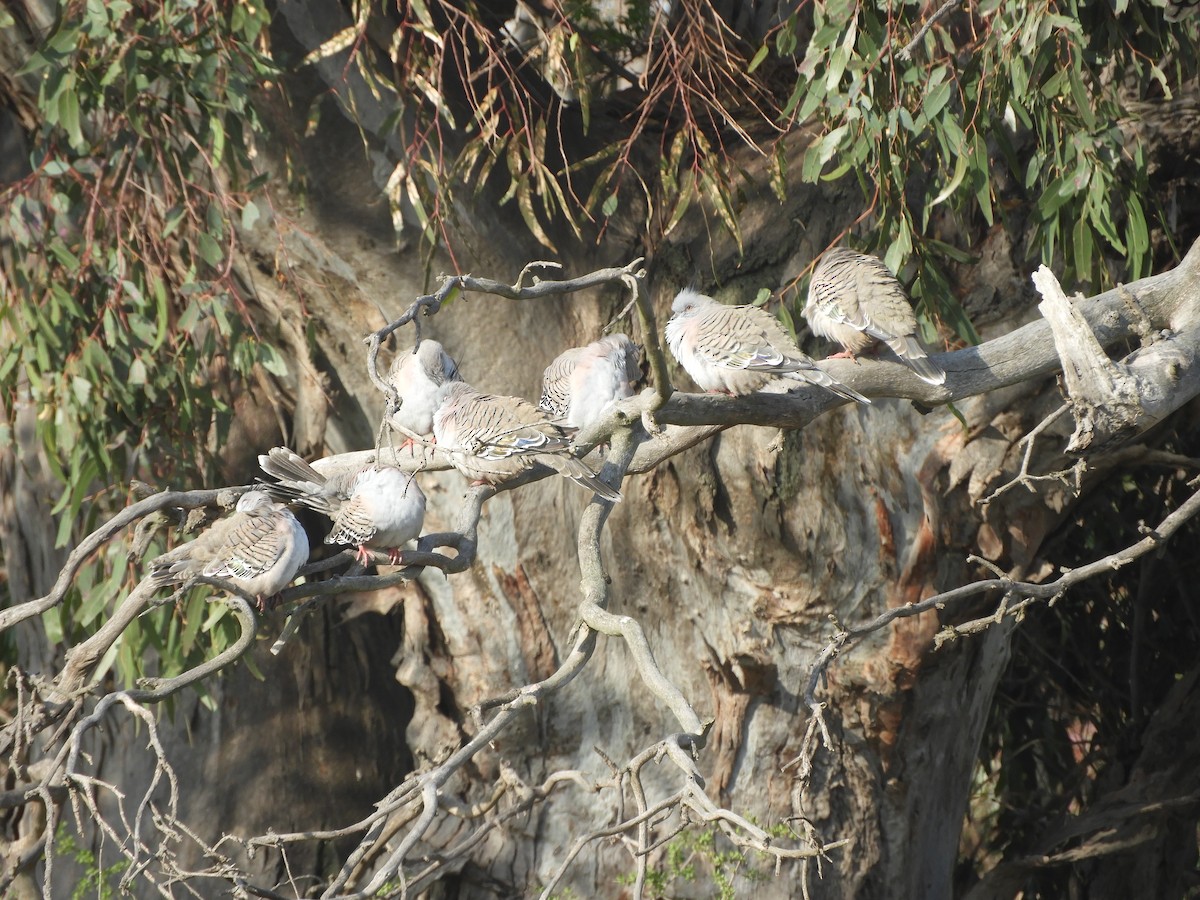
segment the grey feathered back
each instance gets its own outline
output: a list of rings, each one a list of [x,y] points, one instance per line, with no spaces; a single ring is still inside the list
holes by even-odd
[[[413,350],[398,354],[392,362],[387,379],[399,398],[400,406],[393,414],[393,421],[415,434],[426,435],[432,431],[432,417],[440,390],[449,384],[462,380],[457,364],[438,341],[424,338]]]
[[[434,433],[440,450],[447,453],[453,465],[469,478],[495,484],[538,464],[543,464],[613,502],[621,500],[621,494],[597,478],[591,470],[570,452],[570,436],[563,428],[548,420],[542,410],[522,398],[485,394],[465,383],[455,383],[445,388],[434,416]]]
[[[584,428],[597,418],[613,402],[633,395],[635,386],[641,376],[639,365],[640,354],[637,346],[626,334],[612,334],[582,347],[568,349],[553,360],[544,371],[542,392],[539,407],[557,422],[575,428]]]
[[[395,547],[419,536],[424,517],[426,498],[412,476],[393,466],[373,464],[324,476],[290,449],[278,447],[259,457],[260,466],[266,474],[278,479],[278,483],[261,485],[264,491],[289,502],[298,502],[321,513],[332,520],[332,529],[325,539],[326,544],[342,544]]]
[[[825,252],[810,281],[808,297],[803,313],[815,333],[837,342],[852,354],[864,352],[877,342],[887,345],[898,358],[924,380],[933,384],[944,384],[945,372],[928,358],[915,336],[917,325],[914,311],[900,283],[883,262],[876,257],[839,247]]]
[[[673,301],[673,316],[667,323],[665,334],[671,352],[697,384],[706,391],[718,391],[741,395],[760,390],[777,377],[818,385],[840,396],[867,404],[871,403],[866,397],[837,381],[800,350],[776,318],[761,308],[749,305],[724,305],[691,289],[684,289]]]
[[[151,577],[156,587],[183,583],[194,576],[203,575],[232,580],[249,593],[258,596],[272,596],[289,583],[308,557],[309,545],[304,530],[286,507],[271,500],[265,492],[256,490],[243,495],[232,515],[217,522],[194,540],[158,557],[151,564]]]

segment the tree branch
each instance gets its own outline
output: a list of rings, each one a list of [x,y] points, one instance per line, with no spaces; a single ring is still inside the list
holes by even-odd
[[[980,630],[1004,617],[1017,614],[1023,606],[1009,606],[1009,598],[1018,597],[1036,601],[1053,601],[1074,586],[1098,575],[1112,572],[1129,564],[1168,541],[1184,524],[1200,512],[1200,490],[1196,490],[1181,506],[1165,517],[1156,528],[1148,529],[1142,539],[1130,546],[1075,569],[1064,569],[1060,578],[1044,583],[1023,582],[1001,577],[979,581],[937,594],[920,601],[892,608],[864,625],[841,627],[820,652],[810,672],[804,694],[804,705],[818,717],[824,705],[815,699],[818,686],[834,659],[849,645],[886,627],[898,619],[912,617],[934,609],[941,610],[986,593],[1000,591],[1003,597],[995,615],[950,628],[942,634],[941,642],[959,635]],[[820,728],[827,742],[829,736],[822,722]],[[803,754],[787,765],[803,762]]]
[[[1103,450],[1126,441],[1149,428],[1200,393],[1200,367],[1196,363],[1196,346],[1200,346],[1200,325],[1194,323],[1177,334],[1149,343],[1122,363],[1110,360],[1092,333],[1078,307],[1068,301],[1053,273],[1043,264],[1032,278],[1044,299],[1039,307],[1051,328],[1056,349],[1062,361],[1067,392],[1077,425],[1066,450],[1072,453]],[[1130,304],[1138,303],[1131,295]]]
[[[220,505],[228,509],[236,504],[237,498],[250,487],[225,488],[179,492],[165,491],[133,504],[120,511],[79,543],[71,553],[52,589],[46,596],[0,611],[0,633],[20,622],[44,612],[61,602],[79,570],[91,555],[128,525],[155,512],[171,508],[191,509],[203,506]]]
[[[412,322],[415,329],[415,344],[421,340],[421,327],[419,315],[430,316],[436,314],[446,302],[464,292],[486,293],[512,300],[533,300],[572,293],[589,288],[640,277],[643,258],[638,258],[622,267],[601,269],[573,279],[551,281],[534,278],[530,284],[524,284],[527,267],[515,283],[510,285],[491,279],[466,275],[442,276],[442,285],[435,293],[417,298],[399,318],[363,339],[368,346],[367,368],[369,376],[378,389],[394,401],[395,397],[391,388],[379,374],[377,359],[382,344],[393,332]]]

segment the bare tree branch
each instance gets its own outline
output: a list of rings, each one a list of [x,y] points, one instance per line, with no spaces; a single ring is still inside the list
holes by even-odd
[[[624,282],[627,277],[640,277],[643,258],[638,258],[623,267],[603,269],[572,279],[553,281],[534,278],[530,284],[524,284],[529,267],[523,270],[516,283],[511,285],[485,278],[478,278],[468,275],[443,276],[441,287],[433,294],[420,297],[396,320],[363,339],[368,345],[367,369],[372,381],[385,396],[395,400],[392,390],[379,373],[377,359],[382,342],[398,329],[411,322],[415,327],[415,344],[421,340],[421,326],[419,314],[427,316],[436,314],[445,302],[463,292],[487,293],[513,300],[533,300],[562,295],[614,282]]]
[[[1024,598],[1029,601],[1053,602],[1074,586],[1098,575],[1109,573],[1128,565],[1166,542],[1188,521],[1200,512],[1200,489],[1166,517],[1156,528],[1146,529],[1144,537],[1136,543],[1078,568],[1066,570],[1055,580],[1043,583],[1024,582],[1002,577],[983,580],[940,593],[920,601],[891,609],[865,624],[851,627],[841,627],[825,645],[811,669],[804,694],[804,704],[817,719],[820,731],[828,746],[829,736],[820,717],[824,706],[816,699],[816,692],[830,665],[849,645],[886,627],[896,620],[915,616],[931,610],[942,610],[986,593],[1001,592],[1001,600],[994,615],[945,629],[939,637],[941,642],[968,633],[974,633],[1007,617],[1019,614],[1025,604],[1010,605],[1011,598]],[[810,737],[816,734],[810,721],[804,752],[788,765],[800,764],[804,768],[806,754],[811,754]]]
[[[249,488],[241,487],[177,492],[163,492],[136,503],[122,510],[78,544],[69,556],[51,592],[44,597],[0,611],[0,632],[35,615],[39,615],[61,602],[79,570],[89,557],[124,528],[141,518],[165,509],[176,508],[188,509],[218,504],[226,508],[233,507],[239,495]]]
[[[1111,361],[1091,332],[1079,308],[1068,301],[1053,273],[1043,264],[1032,278],[1044,300],[1039,306],[1052,330],[1056,350],[1063,362],[1064,379],[1077,427],[1068,446],[1068,452],[1096,451],[1124,442],[1166,417],[1200,392],[1200,366],[1196,365],[1196,348],[1200,335],[1200,324],[1185,326],[1179,332],[1143,347],[1124,362]]]
[[[901,60],[911,60],[912,52],[936,23],[947,16],[962,4],[964,0],[947,0],[930,16],[926,19],[913,37],[896,55]]]
[[[438,763],[411,774],[359,821],[338,828],[263,835],[240,842],[246,849],[274,848],[287,868],[290,845],[352,837],[358,841],[333,879],[319,889],[323,898],[369,897],[399,880],[405,894],[421,891],[471,854],[487,836],[568,785],[615,793],[616,819],[578,838],[542,894],[548,896],[585,847],[604,837],[620,837],[633,858],[635,897],[647,891],[651,852],[691,823],[706,823],[742,850],[761,852],[777,860],[818,860],[842,842],[824,844],[810,824],[798,842],[778,842],[766,830],[709,797],[697,761],[708,731],[684,692],[663,673],[639,620],[609,612],[611,583],[600,547],[611,504],[595,498],[579,517],[577,545],[582,594],[568,652],[550,676],[478,704],[473,732]],[[24,787],[0,798],[13,808],[36,798],[51,808],[69,798],[78,818],[92,820],[131,863],[130,876],[164,887],[194,879],[217,879],[250,896],[279,897],[271,886],[255,885],[220,847],[206,845],[176,818],[177,785],[155,730],[150,735],[155,761],[150,786],[135,802],[91,773],[82,740],[116,707],[145,720],[147,708],[240,658],[253,643],[258,620],[235,586],[198,578],[228,592],[242,631],[237,642],[174,679],[146,679],[135,689],[90,697],[94,666],[153,601],[150,582],[139,583],[93,635],[72,648],[51,684],[15,676],[19,711],[3,732]],[[420,298],[396,321],[369,337],[371,379],[387,392],[375,366],[379,347],[394,330],[411,322],[420,335],[418,313],[433,314],[457,291],[484,291],[520,301],[619,282],[633,295],[653,377],[650,389],[616,406],[577,439],[578,451],[612,442],[599,477],[617,487],[626,474],[649,471],[666,459],[737,423],[799,428],[842,401],[817,388],[735,398],[675,393],[638,261],[566,281],[526,281],[528,270],[512,286],[464,275],[446,279],[438,293]],[[452,780],[530,709],[577,679],[595,654],[598,633],[622,638],[648,694],[670,711],[681,731],[660,737],[605,781],[593,782],[576,770],[556,771],[531,788],[503,764],[489,791],[458,803],[446,797]],[[1170,539],[1200,508],[1200,490],[1135,544],[1044,583],[1020,582],[1004,573],[890,610],[862,626],[840,626],[813,663],[802,701],[810,713],[798,758],[800,780],[808,779],[818,747],[833,743],[817,691],[836,657],[894,621],[996,591],[1000,596],[993,614],[943,630],[938,643],[1020,615],[1030,603],[1052,601],[1085,579],[1120,568]],[[823,362],[839,380],[869,395],[899,397],[936,405],[1050,373],[1060,365],[1054,339],[1063,329],[1043,320],[976,347],[936,357],[948,374],[945,386],[930,386],[898,365],[871,359]],[[551,471],[533,469],[497,487],[472,487],[466,493],[452,532],[423,535],[401,570],[364,576],[345,553],[305,567],[306,581],[283,592],[284,602],[297,605],[276,644],[282,647],[319,598],[398,585],[433,567],[449,575],[465,571],[476,563],[482,506],[494,495],[546,477]],[[1070,311],[1076,329],[1086,324],[1095,361],[1105,348],[1149,326],[1176,330],[1122,365],[1132,369],[1164,344],[1200,342],[1197,281],[1200,253],[1195,246],[1178,269],[1074,305]],[[244,487],[222,491],[166,492],[136,503],[114,516],[77,546],[50,595],[0,614],[0,631],[57,605],[87,559],[131,523],[162,509],[232,502]],[[387,455],[408,471],[446,467],[434,447],[403,457],[392,448],[333,455],[313,465],[326,475]],[[1200,369],[1186,353],[1172,351],[1171,403],[1153,415],[1164,414],[1200,390]],[[1061,413],[1049,417],[1026,435],[1020,474],[988,498],[1043,477],[1029,474],[1034,443]],[[186,834],[207,860],[201,871],[183,871],[164,847]],[[463,833],[431,854],[421,850],[448,815],[462,819]],[[676,783],[655,800],[643,780],[651,764],[665,763]],[[48,757],[23,771],[18,765],[42,733]],[[105,818],[102,793],[114,798],[115,817]],[[151,796],[160,787],[168,792],[164,809]],[[1069,380],[1073,400],[1087,388]],[[1185,465],[1188,458],[1170,456],[1163,464]],[[301,887],[289,873],[289,883],[299,895]]]

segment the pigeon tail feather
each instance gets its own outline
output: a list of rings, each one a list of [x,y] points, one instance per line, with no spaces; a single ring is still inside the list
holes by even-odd
[[[946,372],[938,365],[929,359],[925,351],[912,335],[892,339],[887,342],[890,349],[919,377],[928,383],[935,385],[945,384]]]
[[[546,464],[573,482],[591,490],[600,497],[613,503],[620,502],[623,498],[620,491],[603,482],[587,465],[574,456],[545,454],[539,457],[539,461]]]
[[[818,367],[802,369],[794,373],[789,372],[781,373],[785,377],[798,381],[817,385],[843,398],[863,404],[870,405],[872,401],[860,393],[839,382]]]
[[[259,455],[259,463],[263,471],[275,478],[286,481],[310,482],[319,486],[324,484],[327,479],[301,457],[292,451],[281,447],[271,448],[267,455]]]

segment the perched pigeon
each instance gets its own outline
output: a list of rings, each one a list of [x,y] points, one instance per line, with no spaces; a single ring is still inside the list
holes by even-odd
[[[275,502],[263,491],[253,490],[240,497],[233,515],[216,523],[194,540],[156,558],[151,565],[151,576],[156,586],[180,584],[199,574],[228,580],[256,599],[260,608],[265,608],[265,600],[277,594],[290,583],[309,556],[309,543],[304,529],[284,504]]]
[[[925,381],[936,385],[945,383],[946,373],[932,361],[914,337],[917,325],[913,310],[900,284],[884,263],[876,257],[841,248],[834,248],[824,254],[811,279],[804,315],[815,333],[841,344],[851,357],[880,342],[885,343],[899,359]]]
[[[539,406],[554,420],[574,428],[583,428],[595,421],[612,402],[633,396],[634,385],[640,378],[638,347],[625,334],[613,334],[582,347],[567,350],[550,363],[543,374],[543,388]]]
[[[413,433],[424,436],[431,434],[433,413],[436,405],[437,391],[446,384],[461,381],[457,365],[437,341],[426,339],[416,345],[411,352],[400,353],[393,361],[387,380],[396,391],[401,403],[400,408],[391,417],[392,421]],[[410,437],[404,444],[413,442]]]
[[[467,477],[477,482],[494,484],[538,464],[546,465],[565,477],[590,489],[604,499],[614,502],[621,501],[621,493],[597,478],[594,472],[571,453],[569,437],[562,428],[546,419],[542,411],[522,398],[483,394],[466,383],[458,382],[441,389],[441,402],[434,414],[433,429],[438,448],[446,453],[454,466]]]
[[[333,527],[325,539],[326,544],[346,544],[358,547],[357,559],[365,565],[371,560],[367,548],[386,550],[392,565],[399,564],[402,556],[400,547],[419,536],[424,521],[426,497],[410,475],[397,467],[372,464],[326,478],[296,454],[285,448],[274,448],[258,458],[263,471],[277,479],[278,484],[262,485],[265,491],[280,498],[301,503],[332,519]]]
[[[822,370],[799,349],[774,316],[758,307],[724,305],[691,289],[685,289],[676,296],[672,306],[673,314],[665,329],[666,338],[672,353],[697,384],[706,391],[743,395],[759,390],[777,377],[818,385],[842,397],[862,403],[871,403],[866,397],[838,382]]]

